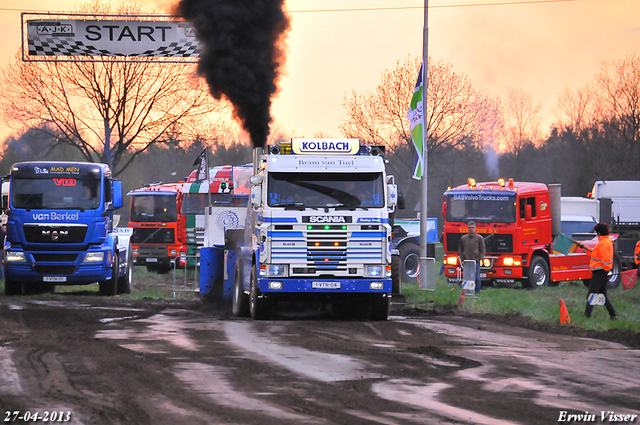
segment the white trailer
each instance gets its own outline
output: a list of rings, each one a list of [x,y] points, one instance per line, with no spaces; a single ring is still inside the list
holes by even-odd
[[[593,226],[598,223],[599,211],[599,201],[595,199],[580,197],[561,197],[561,232],[572,239],[584,240],[591,239],[594,235],[586,235],[592,233]]]
[[[598,221],[609,223],[612,233],[618,233],[617,248],[624,266],[631,267],[635,266],[633,255],[635,244],[640,238],[640,181],[622,180],[611,180],[607,181],[596,181],[589,197],[599,202],[599,214]]]

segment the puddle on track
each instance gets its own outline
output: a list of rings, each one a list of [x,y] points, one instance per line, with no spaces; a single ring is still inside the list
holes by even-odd
[[[515,425],[519,423],[501,420],[458,407],[454,407],[438,401],[438,396],[440,392],[450,387],[450,385],[445,383],[436,383],[428,385],[422,385],[405,381],[397,380],[390,380],[383,382],[374,384],[373,389],[374,393],[383,398],[401,403],[410,405],[414,407],[431,413],[434,417],[447,418],[456,421],[481,425]],[[427,423],[434,423],[430,421]]]
[[[536,331],[524,331],[525,337],[518,335],[499,334],[471,327],[425,320],[417,321],[409,320],[405,322],[454,337],[467,345],[460,345],[447,349],[450,353],[479,361],[484,366],[458,371],[457,376],[465,380],[481,382],[484,390],[498,394],[503,391],[528,393],[533,391],[538,397],[532,401],[541,406],[565,410],[570,409],[578,411],[607,411],[617,406],[606,405],[601,402],[598,394],[625,393],[640,405],[640,395],[637,390],[640,379],[640,350],[631,350],[619,344],[597,340],[556,335],[543,335]],[[508,370],[507,365],[530,371],[528,377]],[[640,411],[625,409],[625,413],[640,414]],[[611,358],[616,358],[614,365]]]
[[[18,372],[12,359],[13,350],[6,347],[0,347],[0,394],[7,395],[19,395],[23,393]]]
[[[367,363],[347,356],[311,351],[304,348],[280,344],[277,338],[272,338],[265,334],[260,334],[254,330],[252,322],[225,322],[224,331],[229,341],[246,352],[252,353],[257,358],[261,358],[287,369],[295,373],[317,381],[327,382],[374,378],[379,378],[381,374],[373,374],[365,371],[370,367]]]
[[[206,364],[190,362],[177,364],[177,369],[174,373],[177,378],[191,386],[196,391],[203,394],[207,394],[215,404],[236,409],[258,412],[275,418],[298,421],[300,423],[310,424],[315,423],[326,423],[311,417],[291,412],[278,407],[271,404],[266,401],[251,397],[244,393],[236,391],[229,383],[224,374],[219,368]]]
[[[96,333],[96,338],[101,338],[126,341],[120,344],[122,347],[145,353],[164,352],[158,345],[164,345],[168,344],[189,351],[198,351],[201,347],[188,336],[188,330],[194,329],[190,325],[188,321],[163,314],[158,314],[147,318],[134,321],[146,325],[144,330],[139,331],[132,328],[118,329],[107,329],[101,330]],[[121,325],[121,321],[113,320],[108,324]],[[144,344],[142,341],[148,341],[153,347]]]

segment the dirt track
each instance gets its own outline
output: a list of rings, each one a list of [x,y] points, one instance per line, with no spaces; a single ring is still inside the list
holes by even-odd
[[[562,415],[592,413],[600,423],[601,411],[640,415],[640,351],[612,342],[554,333],[554,326],[544,332],[468,317],[405,309],[396,304],[388,322],[363,322],[338,320],[318,314],[291,313],[262,323],[229,317],[196,301],[133,301],[77,295],[62,295],[54,300],[0,296],[0,408],[3,420],[13,419],[12,412],[49,414],[69,411],[69,423],[80,424],[396,424],[555,424]]]

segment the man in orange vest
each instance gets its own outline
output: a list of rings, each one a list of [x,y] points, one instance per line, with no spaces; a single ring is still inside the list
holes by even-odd
[[[640,270],[640,239],[636,244],[635,249],[635,251],[634,255],[636,267]]]
[[[613,244],[609,236],[609,229],[607,223],[599,223],[594,226],[594,230],[597,234],[599,241],[597,245],[592,249],[587,248],[591,255],[589,266],[592,272],[592,276],[589,283],[588,292],[588,296],[591,294],[603,294],[605,297],[605,306],[610,316],[611,320],[617,320],[617,318],[614,307],[606,295],[608,279],[608,272],[612,269],[614,259]],[[587,301],[585,312],[587,318],[591,316],[593,306]]]

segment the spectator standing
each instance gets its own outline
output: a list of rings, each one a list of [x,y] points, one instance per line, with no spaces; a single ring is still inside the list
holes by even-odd
[[[634,257],[636,266],[639,270],[640,272],[640,240],[636,243],[635,248]]]
[[[603,294],[605,297],[605,306],[610,316],[610,320],[617,320],[615,309],[607,296],[608,273],[612,269],[614,257],[613,244],[609,236],[609,229],[607,223],[599,223],[595,225],[593,230],[597,233],[598,241],[597,245],[592,249],[588,248],[581,244],[581,246],[590,252],[591,258],[589,265],[592,272],[592,276],[589,283],[588,294]],[[585,317],[590,318],[593,308],[588,299],[585,311]]]
[[[475,293],[478,294],[481,289],[481,283],[480,274],[481,262],[485,255],[485,245],[483,237],[476,233],[476,222],[472,221],[468,221],[468,233],[462,236],[459,243],[459,256],[462,264],[467,260],[476,260],[476,266]]]

